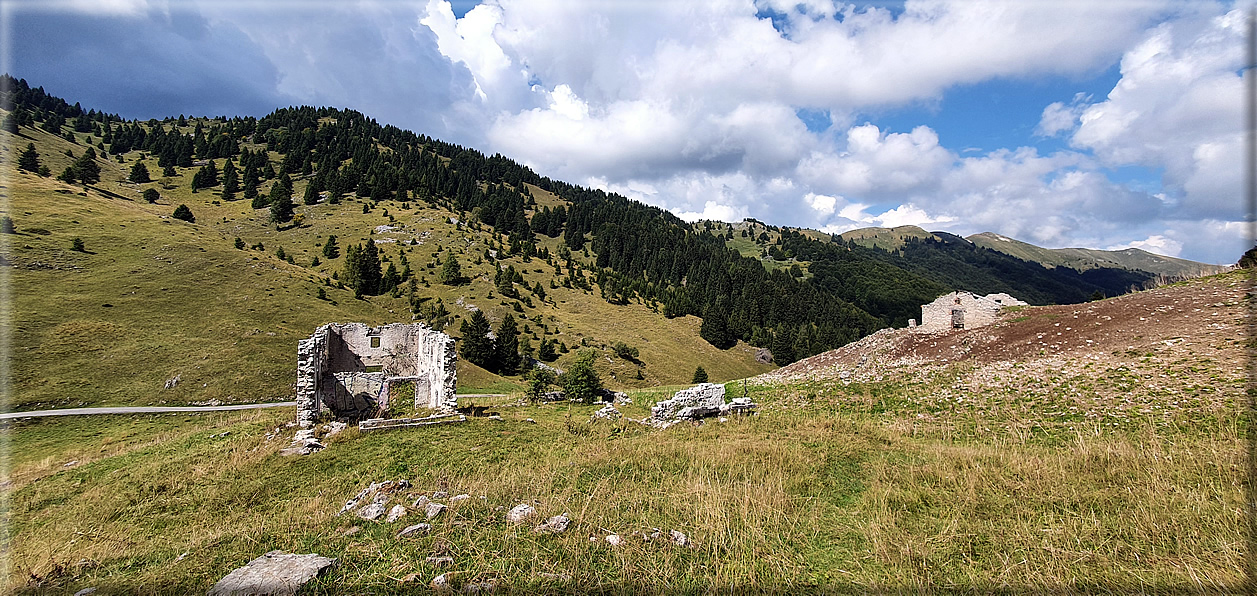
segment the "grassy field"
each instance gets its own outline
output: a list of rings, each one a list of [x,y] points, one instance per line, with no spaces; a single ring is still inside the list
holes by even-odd
[[[177,176],[136,185],[124,181],[141,152],[124,154],[123,162],[100,160],[103,180],[92,189],[16,171],[9,177],[7,214],[14,218],[18,234],[5,236],[13,295],[13,409],[107,405],[183,404],[216,400],[226,403],[290,399],[297,342],[323,323],[357,321],[373,324],[412,320],[406,295],[356,299],[331,278],[342,269],[345,248],[374,239],[387,260],[401,270],[402,250],[418,280],[416,296],[427,301],[441,299],[451,316],[446,331],[455,336],[471,305],[486,311],[495,326],[508,312],[518,317],[534,349],[544,337],[562,342],[571,349],[555,365],[564,369],[581,346],[600,351],[596,366],[607,384],[618,389],[687,382],[700,364],[717,381],[749,376],[772,368],[754,361],[754,350],[745,345],[719,351],[698,337],[699,318],[666,319],[642,304],[610,305],[597,292],[549,286],[555,268],[540,259],[505,258],[499,264],[519,269],[529,287],[538,282],[547,290],[545,301],[530,294],[532,306],[496,294],[493,282],[494,266],[483,257],[494,235],[448,221],[459,215],[422,203],[383,202],[364,214],[365,202],[348,197],[340,203],[296,207],[304,223],[279,229],[267,222],[268,210],[251,210],[248,200],[222,201],[218,190],[190,191],[193,168],[181,168]],[[24,127],[22,139],[0,132],[9,151],[34,141],[45,163],[57,172],[70,162],[66,149],[80,156],[85,147]],[[504,378],[460,362],[460,393],[512,391],[523,388],[519,377]],[[435,282],[440,263],[452,251],[470,283],[448,287]],[[614,358],[609,348],[618,341],[640,349],[640,363]],[[328,260],[320,254],[329,234],[337,236],[342,256]],[[171,218],[174,206],[188,204],[197,219],[193,224]],[[154,205],[138,198],[145,188],[157,188],[163,197]],[[557,204],[557,199],[538,190],[540,205]],[[74,237],[83,240],[85,252],[70,250]],[[154,157],[144,160],[150,172],[159,173]],[[294,182],[298,203],[307,181]],[[546,238],[542,244],[557,252],[558,240]],[[179,385],[165,390],[166,381],[179,377]],[[277,257],[280,248],[293,262]],[[247,247],[235,249],[236,237]]]
[[[341,563],[311,593],[404,593],[448,570],[457,584],[492,580],[510,592],[608,593],[733,591],[782,592],[1156,593],[1236,590],[1241,582],[1243,438],[1235,412],[1216,412],[1213,425],[1099,427],[1064,416],[1042,419],[1039,433],[1017,432],[1017,420],[993,420],[988,412],[958,407],[923,424],[911,404],[932,391],[933,383],[750,387],[762,411],[755,417],[655,430],[628,422],[589,422],[594,406],[500,404],[501,422],[478,417],[463,425],[333,437],[327,450],[298,459],[277,456],[293,429],[268,438],[291,414],[271,411],[201,415],[39,420],[9,424],[3,431],[13,448],[5,521],[10,530],[8,588],[13,593],[68,593],[87,586],[125,593],[200,593],[236,566],[274,548],[337,557]],[[389,525],[335,515],[345,501],[373,481],[409,479],[412,496],[440,490],[474,496],[435,521],[432,534],[411,540],[394,537],[415,515]],[[567,512],[575,523],[564,535],[543,536],[504,521],[502,509],[532,502],[541,518]],[[636,392],[624,414],[639,418],[670,389]],[[655,529],[683,531],[696,545],[691,548],[641,538]],[[432,553],[453,555],[454,567],[439,569],[424,562]],[[610,532],[627,539],[617,548],[602,540]],[[557,582],[539,573],[570,576]]]

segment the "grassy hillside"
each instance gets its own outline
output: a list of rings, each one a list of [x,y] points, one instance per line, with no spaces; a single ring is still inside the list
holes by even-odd
[[[1112,251],[1078,248],[1046,249],[990,232],[983,232],[965,238],[977,245],[1050,267],[1057,266],[1070,267],[1081,271],[1101,267],[1114,267],[1146,271],[1172,278],[1194,277],[1218,273],[1226,268],[1207,264],[1155,254],[1135,248]]]
[[[441,300],[452,316],[446,331],[455,335],[470,306],[484,309],[495,324],[509,311],[527,325],[534,349],[543,337],[559,340],[574,351],[562,355],[556,365],[563,368],[582,344],[601,351],[618,340],[639,348],[641,365],[603,356],[597,365],[608,386],[622,388],[686,382],[700,364],[716,379],[742,378],[767,370],[744,344],[721,352],[698,337],[695,316],[668,320],[641,304],[610,305],[593,291],[549,287],[554,268],[537,258],[525,263],[518,257],[500,261],[519,270],[529,286],[540,282],[547,291],[546,301],[532,295],[530,307],[494,293],[493,266],[483,258],[493,232],[450,223],[451,213],[419,203],[383,202],[366,214],[360,201],[296,207],[303,224],[278,228],[268,223],[268,210],[252,210],[246,200],[223,202],[218,191],[190,191],[193,168],[180,168],[176,176],[136,185],[124,181],[141,152],[123,154],[123,162],[101,159],[102,180],[91,189],[15,170],[9,179],[9,213],[18,233],[7,237],[13,291],[13,405],[14,409],[113,404],[177,404],[201,401],[246,402],[286,399],[292,395],[296,341],[327,321],[361,321],[374,324],[412,319],[406,295],[357,298],[331,278],[341,271],[346,247],[374,239],[388,261],[400,266],[402,249],[418,279],[416,293],[422,301]],[[87,136],[79,135],[80,145],[23,126],[21,139],[2,132],[10,152],[33,140],[44,162],[57,172],[71,162],[65,150],[81,156]],[[460,392],[520,388],[518,379],[504,379],[460,361]],[[454,253],[470,283],[449,287],[435,282],[439,265],[449,251]],[[337,236],[342,256],[329,261],[320,252],[330,233]],[[185,203],[197,217],[195,224],[173,219],[171,213]],[[139,198],[146,187],[158,189],[162,198],[154,205]],[[73,238],[82,239],[86,252],[71,251]],[[297,179],[293,193],[299,198],[307,181]],[[153,158],[144,160],[150,172],[160,173]],[[167,379],[181,378],[174,389],[164,389]],[[281,247],[292,264],[276,256]],[[247,248],[234,248],[238,237]]]
[[[871,227],[848,231],[840,235],[842,239],[870,248],[876,248],[888,251],[892,251],[902,248],[906,239],[919,239],[935,237],[929,232],[916,226],[907,225],[891,228],[883,228]]]

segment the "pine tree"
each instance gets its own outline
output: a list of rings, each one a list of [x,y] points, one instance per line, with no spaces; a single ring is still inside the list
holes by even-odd
[[[538,350],[538,359],[545,362],[552,362],[557,359],[557,354],[555,350],[555,340],[549,339],[543,339],[540,344]]]
[[[150,175],[148,169],[142,161],[137,161],[130,171],[128,178],[129,181],[135,183],[146,183],[151,181]]]
[[[322,250],[323,256],[328,259],[334,259],[340,257],[340,251],[336,241],[337,237],[330,234]]]
[[[364,246],[352,245],[347,248],[341,279],[359,295],[378,295],[382,275],[378,252],[373,241],[368,240]]]
[[[152,188],[147,188],[143,193],[143,198],[149,203],[156,203],[160,198],[160,194],[156,189]]]
[[[269,196],[270,200],[270,221],[277,224],[284,223],[292,220],[295,207],[292,200],[292,187],[290,178],[285,174],[272,186]]]
[[[173,213],[172,217],[195,224],[195,217],[189,208],[184,204],[180,204]]]
[[[33,143],[28,143],[26,148],[19,157],[18,166],[20,170],[36,173],[39,171],[41,165],[39,159],[38,153]]]
[[[694,372],[691,383],[696,384],[707,383],[709,379],[708,375],[704,368],[700,364]]]
[[[439,275],[438,281],[443,284],[448,285],[459,285],[464,282],[461,272],[461,267],[451,251],[447,253],[447,258],[443,265]]]
[[[223,191],[222,195],[224,200],[233,200],[236,193],[240,191],[238,170],[230,159],[225,161],[222,171],[222,177]]]
[[[495,350],[494,341],[487,336],[490,330],[490,324],[483,311],[476,310],[469,319],[463,321],[460,327],[462,338],[460,348],[460,354],[470,362],[486,369],[491,368]]]
[[[519,351],[519,333],[515,317],[508,312],[496,332],[495,347],[495,361],[499,374],[506,375],[513,375],[518,371],[521,361]]]
[[[95,161],[95,152],[90,146],[87,151],[75,161],[73,165],[75,177],[85,184],[93,184],[99,182],[100,178],[100,167]]]

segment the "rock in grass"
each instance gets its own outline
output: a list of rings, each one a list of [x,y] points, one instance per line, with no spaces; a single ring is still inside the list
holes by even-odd
[[[539,525],[534,528],[534,533],[545,533],[556,534],[564,532],[568,527],[570,523],[570,519],[564,514],[551,517],[544,523]]]
[[[604,539],[612,546],[618,546],[622,545],[624,541],[619,535],[615,534],[611,534]]]
[[[427,519],[433,519],[439,516],[446,510],[447,506],[443,504],[429,502],[426,507],[426,513]]]
[[[243,567],[237,568],[217,582],[209,592],[207,596],[283,595],[296,594],[303,585],[326,572],[336,564],[336,559],[324,557],[317,554],[293,554],[275,550],[258,557]]]
[[[397,538],[401,538],[424,535],[430,532],[432,527],[430,524],[424,523],[419,523],[407,527],[397,534]]]
[[[679,546],[692,546],[692,544],[684,533],[677,530],[670,530],[670,538],[673,543]]]
[[[438,567],[452,566],[454,562],[453,557],[449,556],[430,556],[425,559],[426,564]]]
[[[462,592],[466,594],[488,593],[492,593],[496,591],[496,584],[492,581],[483,581],[485,582],[469,583],[464,586]]]
[[[402,517],[406,515],[407,511],[405,507],[399,504],[392,507],[389,511],[386,519],[386,523],[393,523]]]
[[[452,497],[449,499],[449,503],[452,504],[466,500],[471,498],[470,494],[461,494]]]
[[[452,587],[448,575],[444,573],[433,578],[429,585],[435,591],[439,593],[448,593],[452,592]]]
[[[523,521],[535,513],[536,509],[529,505],[521,503],[514,507],[506,513],[505,518],[508,522],[518,523]]]
[[[386,504],[383,502],[376,501],[365,506],[355,513],[360,517],[366,520],[373,521],[378,519],[385,514],[386,508]]]

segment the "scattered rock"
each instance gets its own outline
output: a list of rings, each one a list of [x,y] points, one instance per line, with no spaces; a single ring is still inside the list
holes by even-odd
[[[421,495],[413,502],[412,507],[416,509],[426,509],[429,502],[429,498],[425,495]]]
[[[183,560],[189,556],[190,552],[186,551],[178,555],[174,560],[174,562],[179,562]]]
[[[431,499],[436,500],[447,499],[449,496],[448,492],[442,491],[437,491],[432,494]]]
[[[619,535],[615,534],[611,534],[605,537],[606,542],[612,546],[618,546],[622,545],[624,541]]]
[[[426,517],[430,520],[439,516],[446,510],[447,506],[439,503],[429,502],[426,507]]]
[[[756,351],[755,358],[756,362],[767,364],[771,364],[773,361],[773,356],[770,350],[766,348],[761,348]]]
[[[447,573],[443,573],[433,578],[429,585],[431,588],[439,593],[447,593],[452,592],[452,587]]]
[[[181,380],[181,375],[177,375],[174,377],[166,380],[163,388],[167,390],[175,388]]]
[[[530,423],[535,424],[537,423],[534,419],[530,418],[527,418],[522,421]]]
[[[451,505],[471,498],[470,494],[462,494],[451,497],[449,500],[449,502]]]
[[[406,515],[407,511],[403,505],[398,504],[392,507],[389,511],[386,519],[386,523],[394,523],[402,517]]]
[[[397,534],[397,538],[412,537],[423,535],[429,533],[432,527],[430,524],[424,523],[419,523],[406,527]]]
[[[534,528],[534,533],[545,533],[556,534],[564,532],[568,527],[571,520],[566,514],[550,517],[545,523],[539,525]]]
[[[68,467],[73,467],[79,464],[79,460],[73,460],[69,462],[68,462],[63,465],[63,467],[70,468]]]
[[[525,519],[534,514],[536,509],[529,505],[520,503],[507,512],[505,516],[506,521],[517,523],[524,521]]]
[[[361,503],[369,498],[376,502],[386,502],[391,494],[410,487],[410,483],[404,479],[397,481],[389,481],[372,483],[361,491],[347,502],[337,514],[339,515],[357,508]]]
[[[346,536],[347,537],[356,534],[362,530],[361,526],[354,525],[346,529],[342,532],[342,536]]]
[[[335,559],[324,557],[317,554],[293,554],[275,550],[258,557],[243,567],[237,568],[217,582],[209,592],[207,596],[281,595],[296,594],[303,585],[321,575],[337,564]]]
[[[453,557],[449,556],[430,556],[425,559],[426,564],[438,567],[443,567],[452,566],[454,562]]]
[[[87,596],[96,593],[97,588],[93,587],[89,587],[80,590],[74,593],[74,596]]]
[[[375,521],[385,514],[386,508],[385,503],[376,501],[369,504],[360,509],[355,513],[361,518],[370,521]]]
[[[485,582],[469,583],[463,587],[462,592],[466,594],[491,593],[496,590],[496,584],[492,581],[483,581]]]
[[[675,544],[679,546],[692,546],[692,544],[684,533],[677,530],[670,530],[670,540]]]
[[[621,414],[619,410],[612,405],[609,404],[594,413],[591,417],[591,421],[602,419],[607,420],[616,420],[621,418]]]

